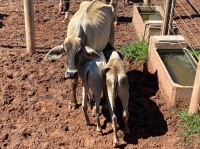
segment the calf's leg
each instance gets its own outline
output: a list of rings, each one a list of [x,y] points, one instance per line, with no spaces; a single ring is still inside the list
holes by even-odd
[[[100,116],[99,111],[100,111],[99,107],[100,103],[100,96],[96,97],[95,98],[95,103],[96,113],[97,127],[97,132],[102,135],[103,134],[100,122],[100,117],[99,119]]]
[[[121,99],[121,104],[122,102],[123,109],[122,114],[123,112],[123,118],[125,126],[124,129],[124,133],[129,133],[128,121],[129,115],[128,109],[129,95],[129,86],[127,77],[124,78],[119,81],[122,83],[119,83],[120,85],[117,90],[119,98]]]
[[[114,114],[115,104],[115,97],[116,99],[115,90],[116,88],[114,86],[114,82],[112,82],[110,81],[114,79],[107,79],[106,82],[107,86],[108,100],[108,105],[110,113],[111,121],[114,134],[113,135],[113,146],[118,146],[119,144],[119,139],[117,135],[117,117],[115,113]]]
[[[90,121],[88,116],[87,113],[87,104],[88,98],[87,94],[88,92],[88,88],[84,86],[83,85],[82,96],[83,96],[82,103],[82,109],[85,117],[85,121],[87,125],[90,125]]]

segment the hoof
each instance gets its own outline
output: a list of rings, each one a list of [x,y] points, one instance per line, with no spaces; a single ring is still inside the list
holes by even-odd
[[[95,117],[96,116],[96,112],[94,111],[92,111],[92,117]]]
[[[86,121],[85,124],[89,126],[90,126],[90,121]]]
[[[119,141],[115,141],[114,143],[113,141],[113,146],[116,147],[120,146],[119,145]]]
[[[60,22],[66,22],[68,20],[64,19]]]
[[[109,108],[107,103],[102,107],[107,110],[109,109]]]
[[[97,133],[100,135],[103,135],[103,133],[102,129],[98,130],[97,129]]]
[[[130,132],[129,128],[127,127],[123,129],[125,130],[123,131],[125,134],[129,134]]]
[[[73,111],[78,107],[76,106],[78,105],[74,104],[71,103],[68,108],[70,108],[68,109]]]

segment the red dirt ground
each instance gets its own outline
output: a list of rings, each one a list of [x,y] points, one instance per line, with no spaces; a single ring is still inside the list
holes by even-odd
[[[80,105],[76,110],[72,111],[68,108],[70,99],[70,81],[64,81],[63,77],[65,70],[64,58],[54,61],[43,61],[47,51],[45,48],[49,49],[62,42],[66,33],[67,23],[61,22],[64,16],[58,12],[58,2],[52,1],[45,2],[41,1],[34,1],[35,16],[36,38],[37,53],[33,55],[27,55],[23,47],[25,47],[25,39],[23,13],[23,4],[22,0],[18,1],[12,0],[0,0],[1,7],[0,22],[1,39],[6,39],[1,41],[0,56],[0,119],[0,149],[23,149],[27,148],[34,149],[63,149],[84,148],[91,149],[95,148],[102,149],[108,149],[112,148],[112,128],[110,123],[109,110],[102,108],[105,103],[102,101],[101,105],[101,114],[100,118],[103,131],[103,136],[97,134],[96,129],[96,119],[91,116],[91,111],[89,108],[90,119],[93,126],[85,126],[84,119]],[[136,64],[131,61],[124,61],[126,67],[129,80],[130,88],[129,110],[130,114],[129,123],[131,134],[122,139],[122,128],[123,126],[121,114],[122,107],[119,98],[116,102],[116,111],[118,118],[120,142],[119,148],[134,149],[178,149],[189,148],[200,149],[200,143],[195,140],[190,146],[183,146],[178,133],[181,129],[177,126],[179,120],[175,113],[175,110],[167,107],[158,87],[157,75],[148,73],[147,64]],[[119,7],[119,24],[116,28],[116,34],[115,47],[118,48],[128,43],[136,40],[131,22],[132,5],[126,6],[124,11],[122,4]],[[77,95],[79,106],[81,102],[81,81],[78,87]],[[76,2],[71,6],[72,13],[78,8]]]

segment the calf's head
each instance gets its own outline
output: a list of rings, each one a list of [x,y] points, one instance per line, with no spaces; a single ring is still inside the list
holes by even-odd
[[[113,45],[109,44],[107,44],[107,45],[103,52],[106,59],[106,62],[108,62],[113,52],[117,52],[116,55],[117,53],[122,61],[124,59],[124,55],[119,51],[115,49]]]
[[[47,54],[45,58],[47,60],[55,60],[59,58],[63,55],[65,55],[66,61],[66,65],[67,69],[65,75],[65,79],[73,79],[77,77],[78,76],[78,72],[79,58],[80,58],[82,54],[90,58],[98,58],[100,57],[98,53],[91,48],[81,43],[81,39],[77,37],[67,37],[66,39],[65,37],[64,43],[51,49]]]

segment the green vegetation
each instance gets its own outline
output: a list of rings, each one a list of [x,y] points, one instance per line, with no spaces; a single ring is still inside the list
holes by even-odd
[[[188,47],[188,49],[193,56],[198,62],[200,54],[200,49],[193,49],[190,47]]]
[[[132,60],[138,63],[142,63],[147,62],[148,56],[148,45],[144,40],[142,41],[137,41],[133,43],[131,43],[121,47],[120,50],[124,55],[127,59]]]
[[[200,50],[194,50],[193,52],[194,54],[193,55],[194,57],[198,62],[200,54]]]
[[[188,114],[188,110],[185,109],[183,110],[179,113],[179,116],[181,120],[179,124],[179,127],[183,130],[180,133],[181,139],[184,145],[187,145],[192,144],[193,141],[196,140],[200,142],[200,115],[195,115],[191,116]]]

